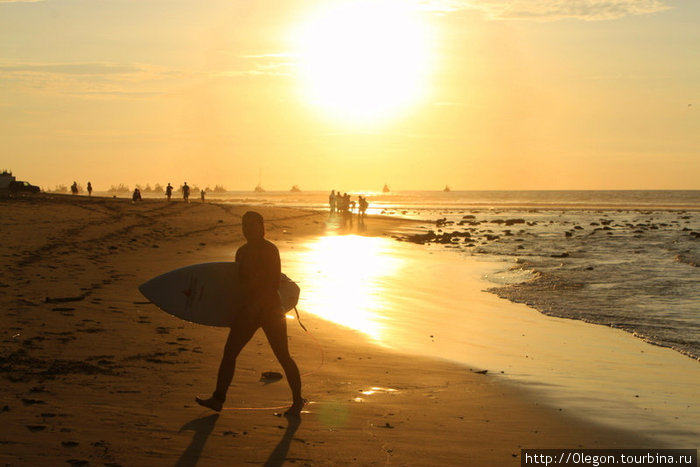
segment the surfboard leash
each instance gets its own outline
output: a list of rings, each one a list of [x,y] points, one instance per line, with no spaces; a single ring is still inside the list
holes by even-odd
[[[294,310],[296,314],[297,319],[301,327],[304,331],[308,333],[309,332],[306,327],[305,327],[301,321],[300,316],[298,310],[296,306],[294,306]]]

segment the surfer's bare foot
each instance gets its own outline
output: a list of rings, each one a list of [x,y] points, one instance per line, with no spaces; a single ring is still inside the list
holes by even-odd
[[[223,405],[223,401],[215,397],[212,397],[207,399],[203,399],[199,397],[195,397],[195,401],[200,405],[204,407],[208,408],[217,412],[221,412]]]
[[[304,405],[308,402],[306,399],[302,399],[299,401],[295,401],[292,405],[284,414],[285,417],[299,417],[302,409],[303,409]]]

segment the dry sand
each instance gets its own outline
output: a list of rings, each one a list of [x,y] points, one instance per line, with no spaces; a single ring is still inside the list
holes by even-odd
[[[371,345],[360,334],[302,313],[309,335],[290,320],[290,347],[302,371],[305,395],[310,401],[298,424],[279,416],[290,397],[285,381],[268,384],[259,381],[262,371],[281,371],[260,332],[240,355],[237,374],[229,393],[229,409],[217,415],[193,404],[194,395],[210,393],[227,330],[185,323],[144,302],[136,285],[158,274],[180,266],[214,259],[211,252],[228,248],[232,254],[241,243],[240,218],[247,206],[172,202],[149,200],[135,205],[125,199],[43,196],[0,201],[2,232],[0,280],[2,329],[0,356],[0,446],[0,463],[7,465],[92,465],[103,466],[206,465],[348,465],[483,466],[520,465],[520,448],[659,447],[640,435],[603,428],[542,405],[536,395],[448,362],[399,354]],[[293,209],[258,207],[267,220],[268,239],[287,245],[328,232],[327,215]],[[365,235],[381,235],[401,222],[390,218],[369,218]]]

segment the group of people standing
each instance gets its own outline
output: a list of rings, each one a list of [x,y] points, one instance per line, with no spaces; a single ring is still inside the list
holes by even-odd
[[[190,188],[185,181],[181,189],[182,194],[184,202],[189,202]],[[172,195],[174,187],[168,182],[165,190],[166,196],[168,201],[172,201],[171,200]],[[202,190],[202,201],[204,201],[204,193]]]
[[[185,202],[189,202],[190,191],[191,189],[187,182],[185,182],[181,188],[182,195]],[[165,194],[168,201],[171,201],[172,196],[174,188],[169,182],[165,189]],[[141,193],[139,188],[135,188],[132,197],[132,202],[142,201]],[[201,189],[200,193],[202,202],[206,201],[205,200],[205,191]]]
[[[78,185],[76,181],[74,181],[70,188],[72,194],[74,195],[78,194],[79,190],[79,189]],[[92,185],[90,181],[88,181],[87,186],[88,196],[91,196],[93,190]]]
[[[182,195],[185,202],[189,202],[189,198],[191,189],[187,182],[185,182],[181,188]],[[172,196],[173,190],[174,188],[169,182],[165,190],[166,196],[168,201],[170,201]],[[200,190],[200,196],[203,203],[205,200],[206,193],[204,190]]]
[[[340,192],[336,193],[336,191],[332,190],[329,196],[330,213],[352,214],[355,210],[356,206],[358,207],[358,215],[361,217],[365,217],[368,206],[368,202],[363,196],[359,195],[357,203],[353,200],[352,200],[350,195],[346,193],[341,194]]]
[[[181,189],[184,202],[189,202],[190,188],[185,181]],[[137,187],[133,189],[132,198],[132,202],[142,201],[142,197],[140,189]],[[164,190],[168,201],[171,201],[174,188],[169,182]],[[70,188],[72,194],[75,195],[79,194],[80,188],[75,180]],[[92,195],[93,188],[91,182],[87,181],[87,188],[88,196]],[[202,202],[204,202],[206,193],[201,189],[200,194]]]

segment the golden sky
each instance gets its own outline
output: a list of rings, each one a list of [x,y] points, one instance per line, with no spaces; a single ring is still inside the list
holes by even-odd
[[[295,183],[303,189],[378,190],[386,181],[395,189],[442,189],[447,183],[454,189],[700,189],[700,2],[694,0],[400,0],[310,1],[76,0],[0,1],[0,168],[12,169],[17,177],[47,187],[91,180],[98,191],[112,184],[187,183],[203,186],[218,184],[237,190],[253,189],[261,173],[264,187],[271,190],[287,190]]]

